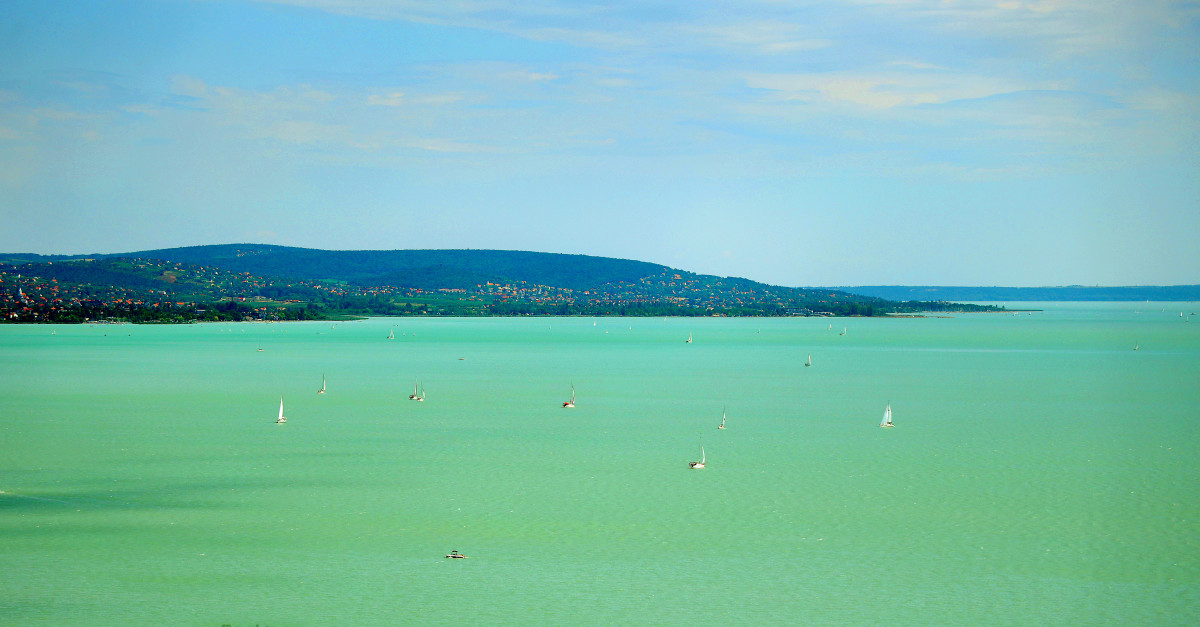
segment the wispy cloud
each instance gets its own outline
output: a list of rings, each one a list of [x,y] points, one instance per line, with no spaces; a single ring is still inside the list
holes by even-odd
[[[786,100],[850,104],[875,109],[883,109],[945,103],[957,100],[980,98],[1022,90],[1027,87],[1006,80],[947,72],[915,72],[897,68],[887,72],[840,72],[793,74],[751,74],[746,77],[746,84],[753,88],[774,91]]]
[[[760,20],[730,24],[703,24],[682,26],[681,31],[695,35],[697,42],[708,46],[755,51],[770,55],[819,49],[831,46],[835,43],[830,39],[806,36],[807,28],[799,24],[775,20]]]
[[[436,106],[453,104],[462,100],[464,95],[456,93],[432,94],[408,94],[402,91],[392,91],[384,94],[372,94],[367,97],[367,104],[373,106],[396,107],[432,105]]]

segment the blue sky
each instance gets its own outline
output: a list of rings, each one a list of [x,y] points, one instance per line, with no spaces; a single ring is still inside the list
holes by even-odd
[[[116,252],[197,244],[257,242],[330,249],[477,248],[534,250],[640,259],[694,271],[794,286],[871,284],[1104,285],[1200,283],[1200,2],[1161,0],[799,0],[570,2],[557,0],[279,0],[9,1],[0,2],[0,251],[50,253]]]

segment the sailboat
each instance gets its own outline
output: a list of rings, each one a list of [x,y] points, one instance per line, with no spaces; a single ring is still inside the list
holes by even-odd
[[[847,332],[847,328],[845,326],[843,330],[839,335],[845,336]]]
[[[1136,341],[1135,343],[1135,346],[1133,350],[1137,351],[1138,349],[1139,351],[1139,345]]]
[[[689,462],[689,468],[694,469],[701,469],[705,467],[705,454],[702,442],[700,446],[701,454],[701,460],[697,461]]]
[[[809,354],[807,360],[804,365],[805,367],[809,367],[812,365],[812,361],[811,354]]]
[[[414,381],[414,391],[408,398],[411,400],[423,400],[423,395],[421,391],[418,386],[418,382]]]
[[[326,381],[325,376],[323,373],[322,380],[322,385],[321,389],[319,389],[317,393],[320,394],[324,394],[326,391]]]
[[[284,415],[284,409],[283,398],[281,397],[277,420],[276,419],[276,424],[282,424],[287,422],[287,419]]]
[[[879,426],[885,428],[894,426],[892,419],[892,410],[889,402],[886,407],[883,418]]]
[[[575,408],[575,392],[572,383],[571,388],[571,396],[569,401],[562,403],[562,407],[567,408]]]
[[[686,339],[686,343],[692,343],[693,341],[693,337],[692,333],[689,333],[689,336],[687,340]]]
[[[421,402],[425,401],[426,397],[422,386],[419,394],[416,398],[412,399],[415,400],[419,402]]]
[[[387,339],[391,340],[396,338],[395,337],[394,334],[394,330],[390,330]]]
[[[722,420],[718,427],[716,428],[720,429],[724,429],[726,428],[725,423],[726,425],[726,412],[724,407],[723,409]]]

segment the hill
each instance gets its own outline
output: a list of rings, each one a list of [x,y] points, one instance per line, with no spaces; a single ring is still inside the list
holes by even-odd
[[[0,262],[38,262],[118,257],[153,259],[215,267],[235,272],[310,280],[338,280],[364,285],[393,285],[426,289],[463,288],[486,282],[505,283],[516,281],[580,290],[596,288],[609,283],[630,282],[665,271],[667,266],[645,262],[581,255],[499,250],[439,250],[337,251],[257,244],[228,244],[160,249],[114,254],[59,256],[9,254],[0,256]]]
[[[0,254],[0,313],[5,321],[77,321],[102,319],[173,322],[201,319],[309,319],[351,315],[512,315],[747,316],[819,315],[871,316],[897,312],[986,310],[990,308],[941,302],[901,303],[829,289],[807,289],[772,286],[740,278],[701,275],[645,262],[587,256],[515,251],[457,250],[333,251],[248,244],[139,251],[114,255],[66,256]]]

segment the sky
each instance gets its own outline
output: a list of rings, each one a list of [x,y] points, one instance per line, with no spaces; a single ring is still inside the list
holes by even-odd
[[[1135,285],[1200,283],[1200,1],[1152,0],[485,0],[0,0],[0,251],[51,254],[111,253],[180,246],[251,242],[328,249],[476,248],[572,253],[643,260],[691,271],[792,286],[895,285]]]

